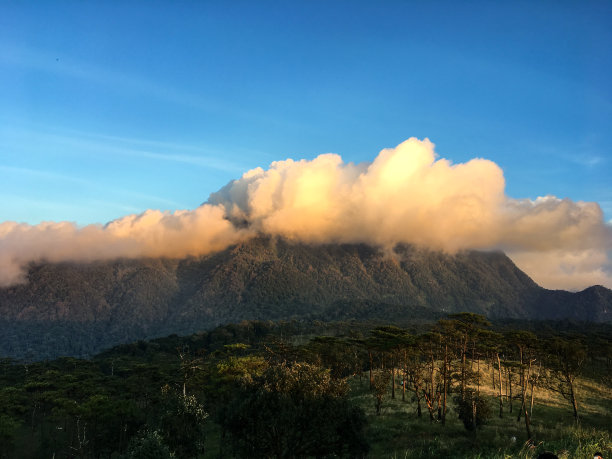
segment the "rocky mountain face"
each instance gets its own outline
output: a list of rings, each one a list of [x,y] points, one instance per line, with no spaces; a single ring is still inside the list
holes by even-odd
[[[165,259],[122,260],[85,264],[66,263],[32,265],[27,284],[0,289],[0,355],[24,358],[49,358],[61,355],[88,355],[115,344],[176,333],[187,334],[225,323],[247,320],[311,319],[332,320],[408,320],[412,318],[435,318],[451,312],[470,311],[484,314],[491,318],[554,319],[568,318],[597,322],[612,322],[612,291],[596,285],[578,293],[545,290],[537,285],[502,253],[468,252],[452,255],[406,246],[398,246],[391,254],[366,245],[354,244],[306,245],[268,238],[256,238],[215,254],[179,260]]]

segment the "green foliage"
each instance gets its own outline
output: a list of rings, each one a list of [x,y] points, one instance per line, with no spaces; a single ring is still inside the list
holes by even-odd
[[[175,392],[166,385],[163,390],[165,395],[160,422],[161,432],[165,442],[177,458],[189,458],[196,457],[204,452],[204,423],[208,415],[205,411],[203,406],[194,395],[185,395]]]
[[[375,399],[376,416],[381,414],[382,405],[385,394],[386,395],[389,384],[390,376],[388,371],[382,370],[377,370],[373,373],[372,386],[372,393]]]
[[[168,447],[164,442],[162,437],[158,431],[145,430],[137,433],[130,441],[127,452],[123,457],[123,459],[169,459],[173,457]]]
[[[526,334],[482,334],[478,326],[461,333],[454,320],[446,320],[429,330],[352,323],[244,322],[185,337],[174,336],[119,346],[89,360],[66,358],[43,362],[0,360],[0,458],[71,457],[230,457],[233,449],[237,457],[318,457],[335,456],[358,457],[365,454],[369,444],[371,457],[531,457],[541,450],[561,451],[566,458],[585,457],[600,449],[606,458],[612,455],[610,432],[612,401],[604,344],[612,340],[612,334],[598,327],[596,341],[554,332],[550,327],[531,327],[539,333],[536,339]],[[527,399],[535,381],[535,401],[531,418],[532,441],[523,447],[526,438],[524,426],[514,420],[523,398]],[[567,374],[580,400],[581,423],[574,425],[572,411],[561,395],[551,389],[569,391]],[[486,406],[499,401],[501,392],[506,414],[509,406],[508,380],[512,380],[513,416],[486,416]],[[405,397],[391,397],[391,371],[395,372],[396,392],[404,379],[408,390]],[[449,403],[446,421],[442,416],[445,393],[459,403]],[[426,405],[432,416],[427,420],[417,415],[420,406]],[[479,428],[479,435],[467,435],[464,424]],[[501,367],[503,392],[499,390],[497,367]],[[528,385],[529,392],[521,391],[521,373]],[[373,372],[372,385],[367,383],[370,365]],[[462,381],[465,385],[464,399],[460,398]],[[585,351],[603,348],[597,353]]]
[[[117,344],[174,334],[187,334],[242,320],[346,321],[350,320],[421,324],[444,316],[446,312],[470,311],[491,317],[568,318],[601,322],[610,321],[612,291],[601,287],[594,287],[578,293],[548,291],[539,287],[501,253],[464,252],[453,255],[407,246],[396,246],[394,258],[377,249],[363,244],[317,245],[291,243],[282,239],[259,237],[210,255],[179,260],[158,259],[122,260],[85,264],[66,263],[31,265],[27,284],[0,289],[0,355],[31,360],[53,359],[61,355],[87,357]]]
[[[482,427],[489,419],[491,415],[490,405],[485,397],[481,397],[475,390],[466,390],[463,397],[459,396],[455,397],[455,402],[457,406],[458,417],[463,423],[467,430],[472,431]]]
[[[21,425],[21,421],[4,414],[0,414],[0,458],[4,458],[11,457],[14,447],[14,445],[18,430]]]
[[[309,364],[296,363],[292,365],[283,364],[271,367],[251,385],[241,391],[228,408],[223,424],[231,436],[234,449],[240,457],[299,457],[312,456],[321,457],[333,454],[340,457],[356,457],[366,454],[368,447],[363,435],[365,419],[362,411],[350,405],[345,396],[346,383],[331,379],[328,371]]]

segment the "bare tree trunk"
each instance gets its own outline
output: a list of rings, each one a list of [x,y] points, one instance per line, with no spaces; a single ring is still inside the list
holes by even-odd
[[[531,378],[531,391],[530,412],[530,418],[532,418],[532,416],[534,401],[535,386],[541,370],[541,361],[539,364],[537,376]]]
[[[407,367],[406,356],[406,352],[404,349],[404,366],[403,371],[402,390],[402,401],[405,401],[405,394],[406,380],[407,372],[406,365]]]
[[[508,371],[507,368],[505,373],[506,375],[505,381],[504,379],[505,387],[505,393],[506,401],[510,400],[509,399],[508,388]]]
[[[574,414],[575,422],[578,423],[579,419],[577,402],[575,393],[573,381],[568,377],[566,377],[566,380],[569,386],[570,391],[569,396],[570,394],[570,400],[572,404]]]
[[[466,365],[467,342],[467,338],[466,337],[466,341],[463,347],[462,352],[461,376],[461,397],[463,401],[465,399],[465,395]]]
[[[494,363],[492,357],[490,359],[491,370],[491,374],[493,391],[497,390],[496,389],[495,372]]]
[[[531,381],[531,388],[530,407],[530,419],[532,416],[532,414],[534,402],[534,388],[535,386],[534,381]]]
[[[512,413],[513,411],[513,406],[512,387],[512,374],[510,368],[508,368],[508,380],[509,396],[510,408],[509,412]]]
[[[502,375],[501,364],[499,356],[499,354],[497,351],[496,355],[498,364],[499,386],[499,417],[502,418],[503,416],[503,409],[502,388]]]
[[[431,394],[430,398],[431,404],[430,414],[433,421],[433,403],[435,395],[436,388],[435,383],[435,366],[434,353],[432,348],[431,355],[431,369],[430,378],[431,390]]]
[[[532,437],[530,429],[530,417],[527,409],[527,405],[524,400],[525,399],[526,385],[526,381],[525,383],[525,387],[523,391],[523,404],[525,419],[525,424],[527,435],[528,440],[532,440]],[[529,365],[527,370],[526,379],[527,380],[529,379],[530,369],[531,371],[532,360],[529,360]]]
[[[519,346],[519,352],[520,362],[519,360],[520,367],[519,382],[521,390],[521,406],[518,412],[517,418],[517,422],[519,422],[521,418],[522,413],[525,407],[525,393],[526,389],[525,378],[525,371],[523,363],[523,351],[521,346]]]
[[[370,351],[368,351],[369,357],[369,374],[370,390],[372,390],[373,386],[373,375],[372,371],[373,363],[373,359],[372,352]]]
[[[391,398],[394,399],[395,399],[395,387],[396,383],[395,378],[395,366],[393,365],[391,369],[392,383],[392,393]]]
[[[477,393],[479,396],[480,392],[480,359],[478,356],[477,365]]]
[[[448,390],[447,381],[447,372],[448,346],[449,345],[445,344],[444,358],[443,389],[443,399],[442,420],[442,424],[445,424],[446,415],[447,395],[447,388]]]
[[[426,389],[423,390],[423,394],[426,402],[429,414],[430,419],[430,423],[433,423],[434,419],[434,408],[433,391],[434,389],[427,390],[427,386]],[[426,386],[428,385],[427,383]]]

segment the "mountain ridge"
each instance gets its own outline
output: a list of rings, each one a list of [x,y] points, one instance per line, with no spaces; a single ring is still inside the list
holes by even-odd
[[[391,253],[363,244],[337,244],[315,245],[295,243],[279,238],[258,237],[206,256],[175,259],[114,260],[110,262],[39,264],[29,266],[27,284],[0,289],[0,355],[14,356],[35,355],[88,355],[115,344],[176,333],[187,334],[227,323],[248,320],[339,319],[404,319],[408,317],[432,317],[460,311],[476,312],[492,318],[547,319],[572,319],[611,323],[612,291],[598,285],[576,293],[541,288],[502,253],[467,251],[453,255],[405,245],[397,246]]]

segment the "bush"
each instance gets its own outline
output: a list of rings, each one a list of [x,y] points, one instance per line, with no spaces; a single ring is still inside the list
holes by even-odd
[[[463,423],[466,429],[472,431],[482,427],[490,417],[491,413],[490,407],[486,400],[473,390],[467,389],[465,392],[463,397],[459,396],[455,397],[455,402],[459,414],[459,418]]]
[[[244,390],[238,391],[237,396],[228,407],[222,423],[231,436],[234,449],[239,457],[325,457],[331,455],[338,457],[360,457],[365,455],[369,448],[364,435],[366,420],[362,410],[351,405],[345,395],[345,383],[329,378],[329,372],[313,365],[304,364],[282,365],[268,369],[264,375]]]
[[[145,430],[137,434],[130,440],[127,453],[124,457],[126,459],[168,459],[172,457],[169,449],[167,445],[165,445],[161,436],[157,431],[153,431]]]

